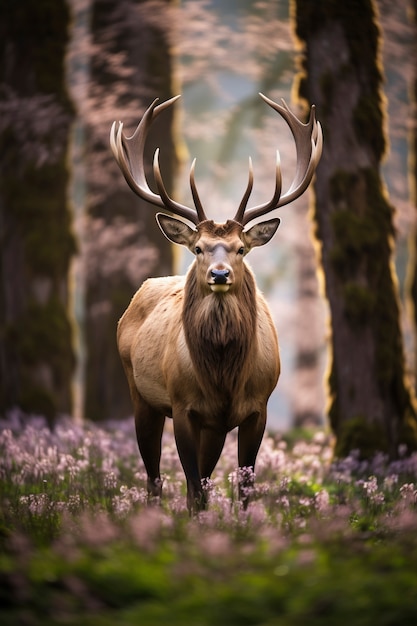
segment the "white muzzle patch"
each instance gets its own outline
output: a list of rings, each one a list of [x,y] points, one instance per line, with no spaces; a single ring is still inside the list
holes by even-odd
[[[210,287],[213,292],[217,293],[226,292],[229,290],[230,286],[229,284],[210,284]]]

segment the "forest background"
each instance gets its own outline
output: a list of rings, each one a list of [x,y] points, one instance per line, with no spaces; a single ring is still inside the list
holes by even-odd
[[[285,189],[292,177],[296,158],[289,129],[259,100],[259,90],[277,101],[282,96],[301,117],[307,110],[298,89],[307,47],[296,34],[301,3],[263,1],[230,2],[189,0],[180,3],[158,0],[68,0],[9,3],[1,0],[1,17],[0,226],[1,248],[0,279],[0,320],[1,412],[17,407],[28,413],[45,415],[52,423],[58,413],[96,420],[125,417],[131,413],[128,391],[116,349],[115,326],[134,292],[146,277],[184,271],[192,258],[171,249],[155,225],[154,210],[130,192],[109,151],[108,136],[112,121],[122,119],[126,129],[134,129],[147,105],[157,96],[162,100],[181,92],[183,96],[173,112],[159,119],[148,146],[148,163],[156,146],[160,146],[164,179],[174,197],[189,203],[187,172],[192,158],[197,157],[197,184],[209,216],[223,221],[234,212],[246,185],[248,155],[253,157],[255,173],[254,203],[262,202],[272,193],[276,148],[280,148]],[[269,428],[281,430],[294,425],[325,424],[328,410],[332,312],[326,297],[319,242],[313,218],[314,193],[310,191],[292,205],[280,210],[282,224],[272,244],[253,253],[250,260],[260,286],[270,303],[280,338],[282,376],[269,406]],[[382,31],[376,60],[384,69],[379,93],[386,113],[383,125],[390,141],[383,162],[376,165],[388,190],[395,230],[395,245],[392,249],[401,307],[399,313],[404,355],[404,374],[412,397],[415,373],[412,282],[414,255],[411,244],[415,227],[414,165],[415,105],[413,92],[416,73],[415,25],[412,2],[362,4],[373,8],[372,19]],[[319,121],[327,112],[317,103]],[[332,12],[331,2],[321,2],[322,7]],[[325,150],[329,140],[325,124]]]

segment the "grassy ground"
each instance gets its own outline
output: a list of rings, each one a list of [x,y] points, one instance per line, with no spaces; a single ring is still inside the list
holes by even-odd
[[[263,626],[348,625],[409,626],[417,620],[417,455],[389,464],[381,454],[369,462],[361,462],[354,453],[344,461],[332,462],[332,450],[327,436],[319,431],[307,439],[291,438],[291,444],[277,436],[266,436],[258,458],[256,485],[249,508],[244,512],[237,500],[236,439],[232,433],[208,488],[210,497],[209,509],[190,520],[185,505],[184,479],[171,433],[165,434],[163,456],[164,498],[153,506],[147,504],[145,473],[137,451],[131,421],[100,427],[63,421],[52,432],[38,419],[22,421],[16,417],[0,425],[0,620],[1,625],[69,624],[103,626],[123,625]]]

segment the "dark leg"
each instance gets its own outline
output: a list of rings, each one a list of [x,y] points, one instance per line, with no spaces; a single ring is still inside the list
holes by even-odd
[[[250,492],[254,484],[254,471],[256,459],[265,429],[266,421],[266,409],[261,414],[257,413],[250,416],[239,426],[238,433],[238,458],[239,468],[248,468],[248,472],[243,472],[239,484],[239,497],[242,501],[245,508],[248,506]]]
[[[160,476],[161,442],[165,421],[165,417],[159,413],[154,411],[137,393],[134,404],[135,406],[135,417],[136,433],[139,450],[145,466],[148,478],[147,481],[147,488],[149,496],[156,497],[160,497],[162,493],[162,484]]]
[[[220,432],[210,429],[202,429],[200,436],[199,461],[200,474],[202,478],[210,478],[211,475],[217,463],[224,446],[226,436],[226,432]]]
[[[226,436],[226,432],[220,432],[210,429],[205,429],[201,431],[200,437],[199,460],[200,476],[204,479],[209,479],[217,463],[224,446]],[[204,493],[206,502],[208,498],[208,493],[206,488]]]
[[[187,411],[181,409],[173,410],[173,420],[175,439],[180,459],[187,481],[187,505],[190,513],[204,509],[206,504],[204,493],[202,489],[198,460],[198,453],[200,438],[200,429],[197,416],[193,416]]]

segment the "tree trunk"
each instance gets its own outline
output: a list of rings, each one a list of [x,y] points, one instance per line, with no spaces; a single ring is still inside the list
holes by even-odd
[[[0,371],[0,411],[18,406],[26,412],[42,414],[52,420],[56,412],[71,412],[71,380],[74,363],[71,328],[67,312],[69,263],[75,249],[67,198],[68,173],[66,163],[69,132],[73,114],[65,86],[65,55],[68,38],[69,13],[65,0],[23,0],[16,2],[0,1],[0,167]]]
[[[87,346],[85,417],[96,420],[131,415],[132,408],[127,385],[116,346],[116,331],[117,323],[133,295],[144,279],[150,276],[171,274],[173,269],[172,248],[161,235],[156,223],[154,207],[135,196],[129,188],[116,164],[109,147],[109,132],[113,120],[122,120],[126,134],[132,134],[147,107],[157,96],[162,102],[173,95],[173,63],[170,45],[170,0],[157,4],[144,0],[92,0],[92,44],[90,98],[87,119],[88,185],[91,199],[88,208],[86,264],[87,268],[86,302],[87,310],[85,335]],[[163,113],[151,130],[146,150],[149,179],[152,186],[152,157],[157,146],[161,147],[161,167],[167,189],[172,192],[175,166],[174,125],[175,107]]]
[[[387,199],[380,174],[380,163],[386,146],[384,132],[384,106],[381,91],[382,77],[379,63],[379,34],[374,3],[370,0],[357,0],[347,3],[324,0],[318,4],[297,0],[293,8],[297,35],[303,46],[303,62],[299,85],[299,97],[317,105],[317,116],[323,125],[325,142],[323,156],[317,172],[315,187],[315,226],[321,252],[321,261],[325,277],[325,288],[331,311],[331,339],[332,359],[329,380],[329,413],[331,425],[337,439],[336,454],[343,455],[358,448],[365,457],[381,449],[395,458],[400,444],[406,444],[409,450],[417,448],[417,427],[415,410],[406,380],[402,338],[399,321],[399,302],[392,260],[394,232],[393,225],[393,209]]]
[[[413,113],[410,134],[410,172],[411,196],[411,201],[417,211],[417,58],[414,56],[415,65],[413,81],[410,87],[410,91],[412,102],[412,109]],[[410,248],[411,254],[409,274],[410,274],[409,287],[409,294],[413,316],[414,332],[414,381],[417,388],[417,228],[415,228],[410,238]],[[412,0],[412,15],[415,28],[415,33],[417,33],[417,0]],[[415,44],[414,49],[414,55],[417,52],[417,47]]]

